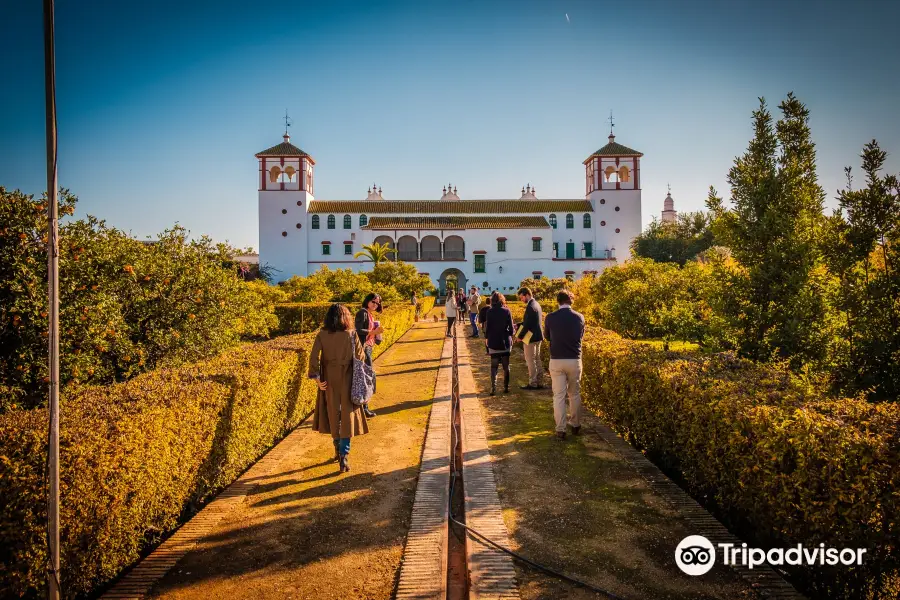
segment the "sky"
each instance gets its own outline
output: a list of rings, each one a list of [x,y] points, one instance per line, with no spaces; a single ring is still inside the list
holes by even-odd
[[[539,199],[584,197],[584,159],[607,142],[610,110],[614,116],[616,141],[644,153],[641,176],[643,223],[659,215],[669,183],[678,211],[702,210],[711,184],[728,198],[727,171],[752,137],[751,114],[764,96],[773,112],[791,90],[808,106],[820,180],[833,207],[846,165],[858,168],[862,145],[875,138],[889,154],[888,172],[900,173],[900,83],[896,34],[900,3],[893,0],[859,1],[583,1],[567,0],[363,2],[340,0],[273,3],[191,1],[115,2],[56,0],[56,53],[60,184],[80,197],[76,217],[91,214],[137,236],[152,235],[178,222],[192,232],[243,247],[258,247],[256,153],[282,141],[285,109],[292,115],[291,141],[315,157],[317,199],[365,199],[367,187],[377,183],[386,199],[439,199],[443,185],[453,183],[462,199],[517,198],[527,182],[535,186]],[[46,186],[41,2],[4,2],[0,7],[0,185],[38,195]]]

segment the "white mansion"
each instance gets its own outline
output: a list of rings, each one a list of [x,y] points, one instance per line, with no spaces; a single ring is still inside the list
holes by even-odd
[[[363,245],[378,242],[396,248],[395,258],[415,263],[419,271],[428,274],[443,293],[449,278],[462,286],[475,285],[483,290],[499,289],[508,293],[526,277],[576,277],[604,269],[629,255],[630,242],[641,230],[640,152],[617,143],[611,133],[608,143],[585,159],[585,199],[540,201],[529,184],[518,199],[463,200],[448,185],[439,200],[385,200],[380,189],[371,188],[365,200],[315,200],[314,195],[314,158],[291,143],[287,133],[282,143],[256,154],[259,164],[259,218],[260,264],[273,268],[275,281],[316,272],[321,265],[358,270],[370,268],[369,260],[353,258]]]

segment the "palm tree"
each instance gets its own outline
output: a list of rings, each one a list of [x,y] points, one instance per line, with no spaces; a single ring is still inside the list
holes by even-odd
[[[381,262],[388,261],[390,254],[396,254],[396,250],[385,244],[376,243],[369,245],[362,245],[363,250],[362,250],[354,254],[354,258],[366,258],[377,264]]]

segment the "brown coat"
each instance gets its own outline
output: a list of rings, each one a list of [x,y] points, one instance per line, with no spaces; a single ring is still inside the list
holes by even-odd
[[[356,331],[329,332],[323,329],[317,333],[310,356],[308,375],[312,377],[319,375],[322,380],[328,383],[327,389],[318,391],[312,428],[316,431],[331,434],[332,438],[346,438],[368,433],[367,421],[361,406],[354,405],[351,400],[351,389],[353,365],[353,344]],[[363,345],[356,343],[356,358],[364,360]]]

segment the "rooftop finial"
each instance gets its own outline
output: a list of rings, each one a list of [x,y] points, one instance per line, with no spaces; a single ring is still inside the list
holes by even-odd
[[[287,108],[284,115],[285,124],[285,131],[284,135],[285,141],[289,141],[290,137],[288,128],[292,125],[292,121],[289,116]]]
[[[609,119],[610,125],[610,132],[609,137],[611,138],[615,138],[613,130],[614,127],[613,112],[614,111],[610,110],[610,115]]]
[[[669,195],[671,195],[671,185],[669,184],[667,184],[667,190]]]

